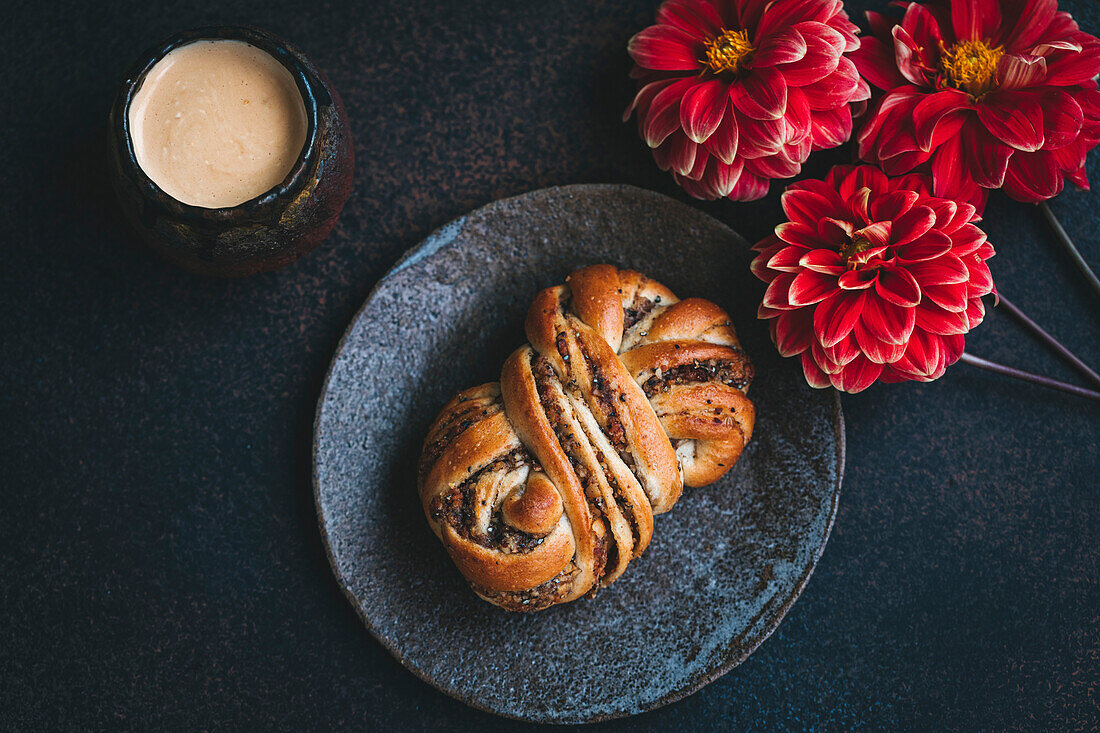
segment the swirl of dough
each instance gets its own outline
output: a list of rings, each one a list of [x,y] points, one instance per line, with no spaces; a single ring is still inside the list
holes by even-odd
[[[670,510],[684,487],[713,483],[734,464],[753,433],[754,409],[746,394],[754,372],[725,313],[715,304],[699,299],[678,300],[666,287],[637,273],[599,264],[573,272],[565,284],[539,292],[528,313],[526,329],[529,342],[507,358],[499,381],[463,391],[446,405],[431,427],[419,462],[419,493],[429,522],[477,594],[507,610],[530,611],[572,600],[613,582],[647,546],[653,534],[654,515]]]

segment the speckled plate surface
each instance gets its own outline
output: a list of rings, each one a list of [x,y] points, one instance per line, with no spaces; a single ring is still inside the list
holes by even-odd
[[[808,580],[832,527],[843,470],[843,421],[836,392],[809,389],[795,360],[780,360],[755,312],[762,289],[749,273],[750,246],[726,226],[699,211],[663,196],[628,186],[581,185],[546,189],[493,203],[445,226],[407,254],[378,284],[348,329],[335,355],[319,402],[314,435],[314,489],[321,529],[336,576],[367,627],[412,672],[451,696],[500,715],[542,722],[591,722],[653,709],[690,694],[744,660],[777,626]],[[414,470],[426,429],[444,403],[459,389],[498,378],[504,358],[524,340],[522,325],[527,306],[541,288],[560,283],[575,268],[600,261],[638,269],[667,284],[679,297],[702,296],[728,309],[758,373],[750,391],[758,412],[753,440],[736,467],[714,486],[686,491],[672,511],[657,518],[652,544],[615,584],[590,598],[527,615],[509,614],[475,597],[428,526],[416,496]]]

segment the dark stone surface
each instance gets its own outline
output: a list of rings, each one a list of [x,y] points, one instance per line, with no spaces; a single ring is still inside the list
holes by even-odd
[[[343,338],[323,389],[315,429],[315,489],[323,537],[342,587],[374,635],[409,669],[445,692],[482,709],[522,720],[584,722],[633,714],[679,700],[742,661],[774,630],[807,583],[833,525],[843,466],[843,426],[836,391],[815,391],[807,385],[799,366],[771,349],[767,326],[755,317],[764,286],[749,273],[750,246],[721,222],[671,199],[632,186],[578,185],[550,188],[498,201],[447,224],[414,249],[379,283]],[[414,470],[430,423],[456,391],[500,378],[501,364],[523,340],[523,320],[535,295],[582,266],[605,262],[656,275],[680,297],[704,297],[721,305],[732,318],[757,373],[750,390],[757,416],[753,438],[734,469],[710,487],[687,489],[672,511],[657,518],[651,545],[613,585],[590,598],[527,615],[511,614],[488,604],[470,591],[423,517]]]
[[[368,634],[332,578],[317,529],[309,481],[311,421],[321,382],[341,333],[378,278],[409,248],[441,224],[494,199],[555,184],[622,181],[687,200],[655,166],[621,113],[631,97],[625,41],[652,19],[656,2],[283,2],[140,3],[128,0],[107,4],[15,4],[5,8],[2,206],[0,460],[5,476],[0,506],[0,727],[16,729],[332,728],[507,729],[512,724],[453,701],[408,673]],[[847,474],[835,531],[811,583],[779,629],[745,664],[683,701],[607,729],[662,728],[1089,728],[1096,722],[1099,655],[1100,415],[1095,405],[960,366],[932,385],[879,386],[843,401],[848,430]],[[180,29],[210,23],[253,23],[297,44],[327,72],[347,104],[357,148],[355,190],[332,236],[309,256],[279,272],[231,282],[191,277],[134,248],[105,180],[104,125],[115,86],[140,50]],[[999,289],[1093,365],[1100,364],[1100,307],[1055,245],[1037,209],[994,196],[985,223],[1000,254],[990,262]],[[1076,375],[996,311],[968,342],[976,354],[1072,380]],[[1100,267],[1095,193],[1068,191],[1052,204],[1095,267]],[[761,202],[698,204],[752,241],[778,221],[778,187]],[[1090,33],[1100,33],[1100,6],[1088,0],[1062,2]],[[820,176],[848,151],[817,154],[805,172]],[[1100,182],[1097,153],[1091,155],[1090,178]]]

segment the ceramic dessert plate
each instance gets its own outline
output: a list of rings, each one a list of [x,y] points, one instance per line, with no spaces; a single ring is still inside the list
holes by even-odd
[[[407,254],[378,284],[350,325],[335,355],[319,402],[314,434],[314,490],[321,530],[337,580],[371,632],[399,661],[422,679],[470,705],[505,716],[541,722],[586,722],[628,715],[658,707],[688,695],[740,663],[774,631],[807,582],[825,546],[835,515],[843,468],[844,432],[837,393],[808,388],[796,360],[780,359],[755,313],[763,287],[749,274],[750,246],[722,223],[684,204],[634,187],[582,185],[541,190],[491,204],[445,226]],[[416,491],[415,468],[426,429],[450,396],[462,388],[498,379],[504,358],[524,341],[523,322],[528,305],[540,289],[561,283],[577,267],[604,262],[638,270],[665,284],[681,298],[695,296],[715,301],[729,312],[757,371],[749,393],[758,410],[754,437],[737,465],[715,485],[687,490],[671,511],[656,518],[652,544],[613,585],[588,598],[532,614],[510,614],[475,597],[425,520]]]

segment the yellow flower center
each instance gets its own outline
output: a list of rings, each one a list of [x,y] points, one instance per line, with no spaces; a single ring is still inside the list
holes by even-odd
[[[861,265],[866,264],[866,258],[859,256],[874,246],[871,242],[863,238],[859,238],[849,241],[842,245],[839,255],[845,260],[849,269],[858,269]]]
[[[1001,46],[991,47],[983,41],[966,40],[955,43],[950,49],[941,48],[941,64],[943,72],[950,84],[969,93],[975,99],[979,98],[993,87],[998,64],[1005,51]]]
[[[748,38],[748,32],[743,30],[725,30],[721,35],[710,40],[705,43],[706,64],[711,71],[716,74],[724,72],[737,72],[746,58],[753,52],[753,48]]]

